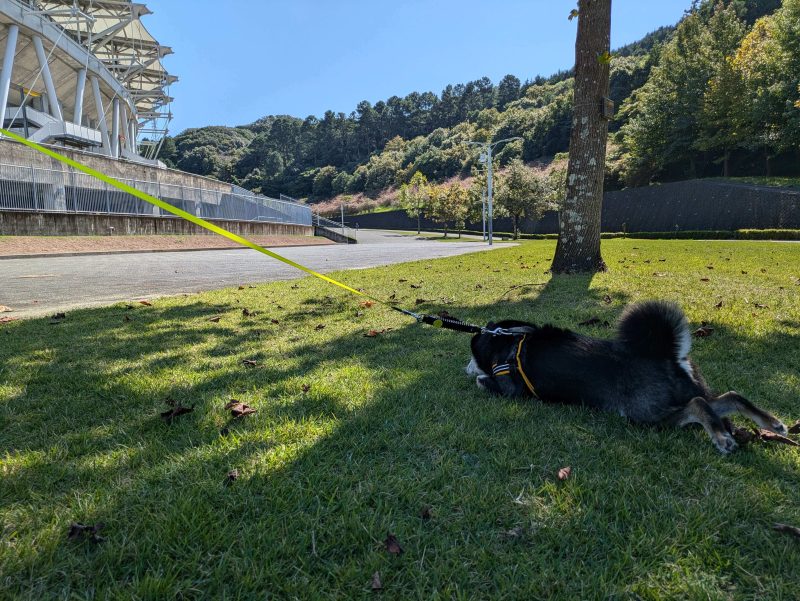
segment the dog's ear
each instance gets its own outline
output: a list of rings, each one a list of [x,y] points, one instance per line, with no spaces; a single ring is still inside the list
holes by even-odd
[[[487,323],[486,328],[487,329],[494,329],[496,326],[495,322],[491,321]]]

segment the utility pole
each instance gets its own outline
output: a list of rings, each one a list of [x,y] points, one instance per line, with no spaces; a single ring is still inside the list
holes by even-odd
[[[486,192],[485,190],[481,192],[482,214],[482,238],[485,242],[487,237],[486,234]]]
[[[488,209],[488,242],[489,246],[493,246],[493,175],[492,152],[493,148],[499,144],[522,139],[521,137],[512,137],[493,142],[479,142],[471,141],[466,143],[484,148],[480,156],[479,162],[487,162],[487,187]]]

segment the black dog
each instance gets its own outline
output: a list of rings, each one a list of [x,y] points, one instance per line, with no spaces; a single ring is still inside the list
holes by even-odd
[[[722,418],[737,411],[755,422],[760,427],[785,436],[787,428],[781,421],[733,391],[718,396],[712,392],[696,367],[688,358],[691,345],[691,336],[685,315],[675,303],[651,301],[629,307],[619,320],[617,338],[608,340],[594,338],[547,325],[541,327],[518,321],[505,321],[487,324],[487,329],[513,329],[513,335],[476,334],[471,341],[472,359],[467,367],[467,374],[477,375],[477,385],[491,392],[507,396],[529,395],[547,402],[577,404],[618,413],[637,423],[684,425],[697,422],[702,425],[719,451],[728,454],[738,447],[730,432],[730,423]]]

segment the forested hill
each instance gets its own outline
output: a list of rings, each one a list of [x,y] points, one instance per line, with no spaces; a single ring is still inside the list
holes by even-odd
[[[610,180],[620,185],[640,185],[661,179],[754,172],[790,168],[786,157],[798,152],[800,122],[800,0],[697,0],[677,26],[664,27],[612,53],[610,94],[619,109],[611,125]],[[466,141],[522,136],[523,140],[506,144],[496,156],[501,165],[516,157],[529,162],[567,150],[571,125],[572,73],[568,71],[523,82],[508,74],[496,86],[487,78],[445,87],[440,93],[417,92],[375,103],[361,101],[350,114],[330,111],[319,117],[267,116],[247,126],[193,128],[165,141],[160,158],[173,167],[229,181],[272,197],[282,193],[317,202],[342,193],[376,195],[385,189],[408,181],[417,170],[433,182],[470,173],[477,157]]]

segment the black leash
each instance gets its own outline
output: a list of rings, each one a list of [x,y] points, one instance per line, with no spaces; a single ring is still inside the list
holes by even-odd
[[[498,328],[490,329],[465,322],[451,316],[445,316],[424,314],[420,314],[394,306],[390,308],[409,316],[421,323],[435,327],[473,334],[486,334],[508,336],[517,336],[535,332],[535,328],[528,326],[520,326],[512,328]]]

